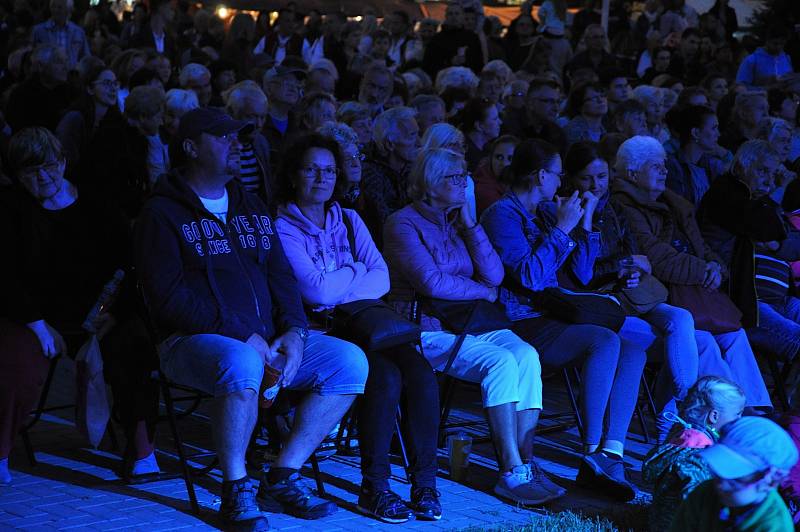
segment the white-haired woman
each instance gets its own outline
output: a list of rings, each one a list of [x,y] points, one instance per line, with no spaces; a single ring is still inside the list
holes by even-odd
[[[384,228],[385,255],[390,268],[392,286],[389,296],[400,312],[409,313],[412,305],[411,294],[454,301],[484,300],[494,302],[504,275],[503,266],[482,228],[467,207],[465,193],[467,177],[463,155],[448,149],[435,148],[423,151],[413,166],[409,179],[409,192],[412,203],[389,217]],[[522,504],[539,504],[562,495],[564,491],[546,478],[533,460],[533,436],[541,405],[541,371],[537,351],[509,330],[502,329],[475,335],[468,335],[447,372],[457,378],[479,383],[498,455],[501,474],[494,491],[502,497]],[[435,317],[423,312],[421,320],[423,353],[435,369],[443,370],[457,337]]]
[[[455,88],[465,90],[471,93],[478,87],[479,80],[473,71],[468,68],[459,66],[455,66],[446,68],[437,73],[435,83],[436,92],[441,95],[445,90]]]
[[[424,152],[430,149],[442,148],[454,151],[466,158],[466,154],[467,148],[466,139],[463,132],[455,127],[445,122],[431,125],[423,136],[421,149]],[[472,216],[476,218],[475,184],[471,175],[467,173],[466,199],[468,207]]]
[[[663,144],[669,140],[670,136],[668,129],[663,122],[666,111],[666,89],[661,88],[648,85],[642,85],[633,89],[633,98],[637,100],[645,109],[647,128],[649,136],[653,137]]]
[[[615,181],[612,191],[612,201],[615,207],[623,212],[639,247],[646,255],[652,267],[653,275],[667,285],[701,286],[711,292],[718,290],[728,274],[720,259],[705,242],[696,221],[692,204],[666,188],[667,170],[665,165],[666,155],[661,144],[651,137],[636,136],[623,143],[617,152],[617,171],[620,178]],[[699,375],[719,375],[737,383],[746,393],[748,407],[771,408],[772,404],[744,329],[713,335],[722,357],[714,353],[700,356]]]
[[[339,146],[343,162],[342,171],[337,180],[334,197],[343,207],[353,209],[357,211],[363,209],[363,201],[361,201],[361,182],[362,166],[365,156],[359,149],[358,137],[354,130],[346,124],[339,122],[328,122],[316,130],[323,136],[334,140]]]
[[[237,178],[247,191],[258,195],[274,213],[275,202],[275,180],[270,169],[270,146],[262,131],[267,115],[268,106],[267,99],[261,88],[255,83],[251,81],[243,81],[233,86],[224,96],[227,112],[236,120],[241,120],[253,123],[255,127],[250,133],[240,136],[240,166]]]
[[[164,129],[167,134],[170,138],[177,133],[180,123],[180,119],[186,112],[199,107],[199,103],[196,94],[192,91],[181,89],[170,89],[165,96]]]
[[[179,81],[180,87],[195,92],[197,96],[200,107],[204,107],[208,106],[212,96],[211,77],[210,71],[203,65],[196,63],[189,63],[182,68],[179,75]]]

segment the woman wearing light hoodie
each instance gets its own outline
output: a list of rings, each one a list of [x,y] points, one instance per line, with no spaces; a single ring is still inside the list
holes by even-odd
[[[387,350],[368,352],[370,371],[358,417],[362,475],[363,479],[358,504],[360,510],[385,522],[402,524],[416,514],[416,519],[439,520],[442,513],[435,482],[437,469],[436,450],[438,427],[438,386],[431,366],[412,343]],[[285,165],[280,175],[284,176],[276,227],[297,280],[304,303],[314,313],[330,310],[337,305],[359,300],[380,298],[390,290],[388,268],[364,223],[355,211],[343,209],[332,198],[338,175],[343,177],[343,156],[335,140],[316,134],[311,134],[297,140],[284,154]],[[405,392],[412,486],[409,504],[404,503],[402,498],[389,489],[389,448],[395,426],[395,417],[401,392]],[[348,229],[353,229],[354,250],[350,244]]]

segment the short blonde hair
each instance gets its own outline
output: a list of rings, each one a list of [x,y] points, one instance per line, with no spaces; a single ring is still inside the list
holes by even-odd
[[[244,106],[248,101],[257,102],[261,102],[266,106],[268,102],[267,98],[260,86],[251,80],[246,80],[236,84],[224,93],[225,109],[233,118],[238,119],[241,115]]]
[[[186,88],[192,80],[196,80],[202,78],[211,79],[210,71],[204,66],[198,63],[189,63],[182,68],[179,75],[179,82],[180,86]]]
[[[200,106],[195,92],[190,90],[180,89],[170,89],[165,96],[165,108],[167,112],[176,117],[180,117],[187,112]]]
[[[22,169],[33,166],[37,166],[53,159],[59,160],[64,158],[64,153],[61,143],[53,133],[44,127],[27,127],[14,134],[9,141],[7,158],[11,175],[17,175]]]
[[[621,144],[617,152],[616,159],[616,170],[619,176],[627,177],[629,171],[640,171],[647,163],[656,159],[666,159],[666,153],[662,145],[654,137],[638,135],[630,138]]]
[[[744,404],[746,398],[744,392],[738,385],[723,378],[715,376],[706,376],[700,378],[688,392],[684,400],[680,402],[679,413],[686,421],[698,423],[704,420],[710,410],[715,408],[720,409],[728,407],[732,404],[740,402]]]
[[[441,148],[436,148],[422,151],[412,166],[408,180],[408,197],[415,201],[422,200],[427,196],[429,191],[436,187],[443,181],[448,167],[453,164],[460,164],[465,170],[466,166],[463,156],[452,150]]]
[[[461,130],[448,123],[437,123],[432,125],[428,128],[423,136],[421,150],[426,150],[440,148],[453,149],[449,147],[456,144],[464,145],[465,137]]]

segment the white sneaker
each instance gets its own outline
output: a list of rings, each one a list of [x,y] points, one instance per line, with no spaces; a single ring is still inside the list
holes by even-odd
[[[533,476],[530,469],[524,465],[520,465],[514,467],[511,471],[502,474],[494,488],[494,492],[501,497],[512,501],[518,504],[529,505],[539,505],[557,498],[562,494],[554,493],[546,487],[538,476]]]

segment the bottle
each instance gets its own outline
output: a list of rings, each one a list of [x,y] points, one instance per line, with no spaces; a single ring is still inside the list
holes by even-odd
[[[87,315],[82,325],[83,329],[90,333],[97,333],[97,328],[96,321],[99,314],[108,308],[116,297],[119,287],[125,276],[125,272],[118,268],[110,281],[106,283],[93,307]]]
[[[264,365],[264,373],[260,387],[259,398],[259,404],[260,408],[265,409],[269,408],[273,403],[282,385],[283,378],[283,368],[285,365],[285,357],[281,356],[275,356],[272,361]]]
[[[460,432],[456,435],[451,435],[448,439],[449,460],[450,468],[450,479],[457,482],[462,482],[466,480],[468,476],[469,464],[472,442],[472,437],[464,432]]]

